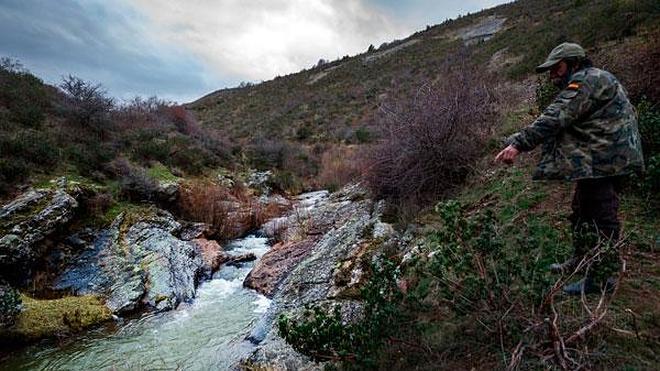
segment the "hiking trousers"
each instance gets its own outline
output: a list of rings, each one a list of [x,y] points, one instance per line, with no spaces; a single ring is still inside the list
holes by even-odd
[[[580,258],[599,244],[616,243],[620,236],[620,222],[618,218],[619,199],[618,194],[620,180],[616,176],[603,178],[578,180],[576,185],[572,203],[572,214],[570,218],[572,226],[574,251],[575,257]],[[607,266],[607,272],[600,272],[604,274],[612,274],[611,269],[618,269],[618,255],[616,251],[612,251],[593,265],[590,271],[597,273]]]

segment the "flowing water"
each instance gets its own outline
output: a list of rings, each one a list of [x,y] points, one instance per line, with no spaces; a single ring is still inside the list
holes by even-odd
[[[0,365],[1,370],[96,370],[153,369],[206,370],[227,369],[252,349],[252,345],[244,339],[254,324],[270,305],[270,300],[254,291],[243,288],[242,283],[254,264],[247,263],[239,267],[224,267],[209,281],[202,283],[193,302],[181,304],[177,309],[169,312],[145,314],[139,318],[124,320],[111,328],[97,329],[75,339],[66,345],[43,344],[30,347]],[[226,246],[228,252],[237,254],[251,252],[259,258],[268,250],[267,239],[249,235]]]

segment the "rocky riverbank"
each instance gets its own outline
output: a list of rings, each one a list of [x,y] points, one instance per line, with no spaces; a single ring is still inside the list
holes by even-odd
[[[29,342],[45,337],[64,336],[110,319],[111,315],[122,316],[139,311],[162,311],[176,308],[180,303],[189,302],[195,297],[197,285],[202,281],[208,279],[223,265],[236,265],[256,259],[253,253],[231,254],[223,249],[217,233],[211,225],[178,220],[172,213],[149,204],[128,208],[117,215],[108,227],[100,229],[82,227],[79,219],[84,216],[79,206],[85,203],[86,191],[62,178],[53,183],[52,188],[30,189],[0,208],[0,326],[0,341],[16,343]],[[280,195],[266,196],[248,201],[268,204],[274,197],[280,206],[286,201]],[[234,214],[244,213],[242,204],[237,204]],[[237,224],[236,229],[246,229]]]
[[[241,367],[249,369],[304,370],[319,369],[323,368],[297,352],[278,335],[275,320],[282,313],[298,316],[308,304],[317,304],[340,307],[343,318],[348,322],[360,317],[361,307],[358,297],[359,288],[366,278],[365,269],[373,258],[387,248],[398,249],[401,241],[390,224],[382,222],[383,204],[369,199],[364,190],[357,185],[352,185],[339,191],[313,207],[295,209],[288,217],[280,234],[287,237],[267,253],[246,279],[245,284],[271,296],[273,301],[269,310],[247,338],[257,345],[253,353],[242,362]]]
[[[78,205],[77,194],[64,183],[53,190],[30,190],[1,209],[3,265],[13,268],[20,264],[42,268],[44,263],[55,270],[44,281],[52,298],[38,300],[24,294],[26,281],[34,283],[34,272],[13,269],[10,274],[4,273],[0,291],[4,339],[30,340],[75,332],[98,323],[139,311],[167,311],[194,299],[199,282],[210,278],[221,266],[238,265],[256,258],[253,253],[225,252],[220,242],[213,240],[212,226],[177,220],[172,213],[152,206],[133,208],[120,213],[108,227],[98,230],[83,229],[69,234],[68,226],[75,217]],[[391,226],[381,220],[383,205],[368,198],[365,190],[358,185],[352,185],[332,194],[326,191],[308,193],[291,199],[292,209],[285,215],[271,219],[262,226],[260,233],[272,240],[273,246],[256,264],[242,284],[272,299],[272,304],[246,337],[252,349],[240,364],[245,367],[267,367],[277,369],[314,369],[320,367],[290,347],[277,333],[274,320],[282,313],[296,316],[309,304],[339,305],[346,322],[360,317],[359,289],[367,277],[369,263],[386,248],[398,249],[399,237]],[[39,319],[49,324],[43,328],[38,327]],[[27,332],[30,326],[37,328]]]

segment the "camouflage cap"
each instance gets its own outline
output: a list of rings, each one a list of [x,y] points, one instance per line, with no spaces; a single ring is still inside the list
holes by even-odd
[[[573,57],[585,58],[586,54],[584,50],[580,45],[573,43],[562,43],[556,47],[552,50],[544,63],[536,67],[536,72],[541,73],[546,71],[554,65],[563,59]]]

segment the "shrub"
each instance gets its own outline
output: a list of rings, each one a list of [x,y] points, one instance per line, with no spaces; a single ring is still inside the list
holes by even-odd
[[[3,193],[8,191],[11,184],[26,179],[30,166],[22,159],[4,158],[0,158],[0,191]]]
[[[537,80],[537,84],[535,92],[537,109],[542,112],[545,108],[553,102],[559,92],[559,90],[549,79],[540,77]]]
[[[281,315],[278,319],[278,329],[281,336],[298,351],[311,357],[317,361],[342,361],[347,368],[364,369],[376,368],[376,356],[378,351],[396,331],[397,325],[405,320],[397,305],[403,297],[396,284],[398,275],[397,264],[389,260],[380,260],[371,265],[371,277],[360,292],[364,301],[364,317],[355,323],[346,323],[342,320],[339,307],[335,306],[330,312],[320,307],[307,307],[301,318],[295,319],[287,315]]]
[[[596,63],[603,66],[620,80],[633,101],[646,100],[656,104],[660,104],[660,77],[657,72],[657,67],[660,63],[660,46],[659,31],[654,31],[648,35],[644,35],[638,39],[625,40],[613,46],[596,51],[593,58]]]
[[[0,106],[5,105],[9,111],[9,120],[26,127],[39,128],[42,124],[45,118],[45,110],[50,107],[50,103],[42,81],[25,70],[19,62],[3,57],[0,61]]]
[[[134,165],[124,158],[116,158],[110,165],[109,169],[119,180],[120,197],[130,200],[139,202],[155,200],[158,187],[157,182],[150,177],[145,169]]]
[[[639,127],[646,164],[646,172],[641,182],[641,187],[649,196],[657,195],[660,190],[660,111],[655,107],[646,99],[642,99],[637,106],[639,117]]]
[[[116,154],[110,145],[103,143],[94,143],[93,141],[89,143],[71,143],[63,148],[63,158],[69,163],[73,164],[81,175],[85,176],[89,176],[101,169],[114,158]]]
[[[462,182],[481,153],[495,121],[494,92],[489,83],[491,79],[475,67],[459,61],[446,61],[443,79],[437,84],[428,84],[421,87],[415,99],[381,107],[383,114],[378,125],[383,128],[381,134],[382,139],[368,155],[367,183],[375,197],[387,199],[394,204],[422,207]]]
[[[372,134],[367,128],[361,127],[355,131],[355,138],[359,144],[363,144],[368,143],[372,141]]]
[[[107,93],[100,84],[95,84],[83,80],[74,76],[70,75],[65,77],[59,86],[66,95],[68,99],[65,114],[71,122],[77,125],[81,128],[90,129],[103,137],[105,137],[110,121],[109,115],[114,106],[114,101]]]
[[[423,252],[405,268],[404,278],[410,282],[407,306],[420,321],[417,331],[423,334],[424,328],[431,328],[433,322],[424,318],[440,311],[444,320],[435,323],[443,333],[426,344],[429,354],[452,353],[446,357],[461,359],[474,348],[480,349],[477,362],[487,359],[492,363],[487,368],[503,368],[510,365],[510,369],[535,369],[550,362],[562,363],[588,364],[591,356],[577,344],[590,331],[603,319],[613,295],[603,295],[594,306],[593,300],[562,298],[557,294],[566,283],[575,281],[597,261],[610,262],[612,257],[616,260],[620,246],[597,242],[593,250],[587,253],[575,271],[554,277],[548,271],[549,264],[567,256],[568,244],[543,217],[528,215],[523,226],[499,221],[508,212],[504,211],[497,217],[492,208],[469,210],[456,201],[451,200],[437,205],[436,210],[443,224],[427,235]],[[535,350],[522,355],[519,351],[522,347]],[[569,342],[576,349],[568,350]]]
[[[643,98],[637,106],[637,108],[639,115],[639,127],[644,153],[647,157],[650,157],[660,153],[660,110],[649,102]]]
[[[216,235],[224,237],[231,228],[229,221],[229,214],[232,208],[230,204],[232,198],[228,189],[212,182],[206,182],[197,181],[186,183],[181,187],[177,207],[179,213],[184,219],[206,223],[212,226]]]
[[[31,129],[19,129],[12,133],[3,133],[0,136],[0,193],[4,193],[10,190],[12,186],[21,181],[28,179],[30,175],[36,171],[41,171],[48,172],[60,161],[60,155],[56,144],[48,133]]]
[[[297,194],[302,192],[303,188],[303,184],[301,179],[294,173],[290,171],[286,170],[276,170],[273,174],[269,180],[268,185],[278,192],[283,192],[291,194]]]
[[[217,166],[220,163],[217,157],[205,149],[192,145],[184,144],[177,148],[175,147],[172,154],[165,162],[172,166],[180,168],[190,174],[195,175],[201,174],[205,168]]]
[[[57,164],[59,159],[58,148],[47,132],[30,129],[26,130],[18,130],[12,135],[4,136],[0,138],[0,155],[5,158],[19,158],[34,164],[39,168],[51,166]]]
[[[260,137],[253,140],[247,148],[247,155],[252,166],[260,170],[266,170],[276,168],[282,168],[284,164],[286,154],[290,147],[285,143],[281,141],[276,141]]]
[[[337,190],[347,184],[359,180],[363,173],[365,167],[364,162],[363,153],[355,147],[339,146],[330,148],[323,153],[321,157],[321,169],[316,179],[317,183],[316,186],[326,189],[332,192]]]
[[[132,149],[131,149],[132,159],[141,163],[147,163],[151,161],[157,161],[163,163],[167,163],[172,153],[173,144],[171,140],[163,138],[159,138],[159,133],[153,130],[138,130],[135,136],[135,139],[131,140]]]

